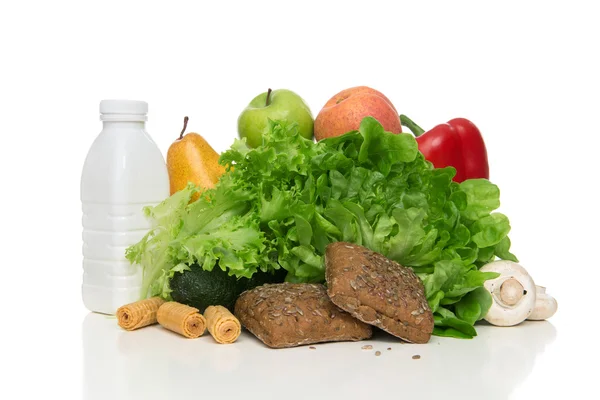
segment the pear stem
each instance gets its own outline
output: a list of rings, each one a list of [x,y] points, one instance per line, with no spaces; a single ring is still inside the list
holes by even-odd
[[[267,93],[266,102],[265,106],[268,106],[270,102],[270,97],[272,90],[273,89],[269,88]]]
[[[179,140],[181,140],[183,138],[185,130],[186,130],[189,118],[187,117],[189,116],[185,116],[184,119],[184,125],[180,135],[178,139]]]

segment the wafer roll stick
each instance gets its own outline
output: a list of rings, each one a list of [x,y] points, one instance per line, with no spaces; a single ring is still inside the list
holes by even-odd
[[[159,324],[167,329],[180,334],[188,338],[196,338],[201,336],[206,330],[206,319],[200,314],[198,309],[173,301],[164,303],[159,309],[157,315],[157,319]]]
[[[240,335],[241,331],[241,325],[238,319],[226,308],[222,306],[210,306],[206,308],[204,315],[206,318],[209,332],[218,343],[225,344],[229,344],[235,342]]]
[[[116,314],[117,316],[119,326],[129,331],[157,323],[157,312],[159,308],[165,301],[159,297],[153,297],[151,298],[142,300],[129,304],[123,306],[118,309]]]

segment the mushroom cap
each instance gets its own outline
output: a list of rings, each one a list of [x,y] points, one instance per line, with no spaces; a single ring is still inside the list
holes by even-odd
[[[557,309],[557,300],[553,297],[546,293],[546,288],[541,286],[536,286],[536,304],[531,314],[526,318],[529,320],[543,320],[547,319],[551,317],[556,313]]]
[[[479,270],[486,272],[496,272],[501,275],[497,278],[488,280],[484,282],[484,287],[491,293],[493,300],[492,306],[484,318],[485,320],[494,325],[501,326],[511,326],[519,324],[527,318],[532,312],[535,307],[536,299],[536,287],[534,281],[524,268],[519,264],[511,261],[503,260],[488,263]],[[500,296],[500,289],[503,283],[510,279],[516,279],[523,287],[523,295],[517,303],[513,305],[505,303]]]

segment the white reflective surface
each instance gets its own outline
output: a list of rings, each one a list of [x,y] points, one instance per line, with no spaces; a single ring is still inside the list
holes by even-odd
[[[541,356],[555,345],[557,330],[551,322],[528,322],[518,327],[501,328],[484,325],[478,326],[479,336],[472,340],[433,337],[427,345],[404,344],[380,331],[370,341],[321,344],[281,350],[269,349],[246,331],[234,345],[218,345],[208,333],[197,340],[186,339],[154,325],[131,333],[121,330],[113,318],[90,313],[83,320],[81,327],[83,346],[83,396],[84,400],[128,398],[152,399],[157,398],[261,398],[305,399],[310,398],[357,398],[367,396],[400,396],[408,398],[471,398],[504,399],[519,394],[518,388],[524,384],[539,365]],[[373,345],[372,350],[361,349],[366,344]],[[413,359],[413,355],[420,355],[420,359]]]

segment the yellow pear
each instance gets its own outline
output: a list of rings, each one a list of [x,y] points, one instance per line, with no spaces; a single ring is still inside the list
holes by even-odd
[[[196,133],[190,133],[184,134],[187,127],[188,117],[184,117],[184,125],[179,138],[170,146],[167,155],[167,165],[170,183],[170,191],[171,195],[187,186],[188,182],[192,182],[203,189],[213,188],[225,171],[225,168],[218,163],[219,155],[202,136]],[[192,202],[199,197],[197,193],[192,199]]]

